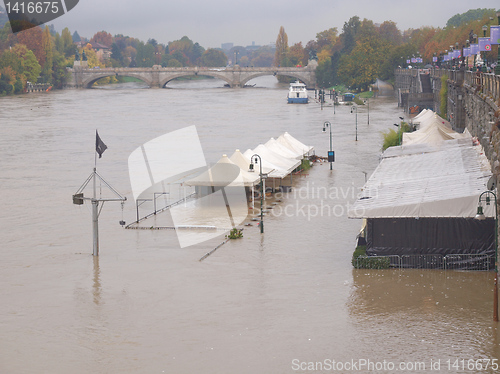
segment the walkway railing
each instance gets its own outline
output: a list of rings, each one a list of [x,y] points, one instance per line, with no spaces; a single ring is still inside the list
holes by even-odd
[[[389,268],[410,269],[432,269],[455,270],[465,270],[488,271],[493,269],[495,260],[493,256],[489,256],[484,254],[451,254],[447,255],[400,255],[380,256],[360,256],[353,261],[354,268],[383,268],[378,265],[382,263],[387,264]],[[376,260],[377,266],[370,266],[370,260]]]

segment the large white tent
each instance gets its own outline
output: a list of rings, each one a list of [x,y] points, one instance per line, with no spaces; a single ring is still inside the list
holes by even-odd
[[[292,150],[297,153],[302,155],[303,156],[310,154],[314,149],[314,147],[305,145],[287,132],[286,132],[282,134],[277,138],[277,142]]]
[[[437,120],[445,127],[449,129],[453,129],[450,123],[442,118],[435,112],[431,110],[425,109],[415,117],[412,120],[413,125],[417,128],[417,130],[423,129],[430,124]]]
[[[408,146],[397,152],[399,147],[391,147],[384,154],[380,163],[363,188],[360,198],[356,201],[349,213],[350,218],[413,217],[475,217],[479,196],[486,188],[486,184],[491,175],[489,164],[480,146],[472,146],[472,139],[444,141],[439,148],[417,144]],[[488,207],[485,213],[491,217],[493,212],[492,207]]]
[[[421,123],[420,129],[414,132],[409,132],[403,133],[402,142],[403,147],[412,144],[419,144],[440,145],[444,140],[459,139],[471,139],[471,135],[467,130],[463,133],[456,132],[446,125],[445,121],[437,116],[432,116]],[[430,111],[428,112],[432,113],[434,112]]]
[[[191,186],[203,186],[226,187],[238,187],[245,186],[249,187],[258,184],[260,180],[258,173],[251,173],[241,168],[227,157],[227,155],[223,155],[221,159],[213,166],[201,174],[185,182],[186,185]]]
[[[426,255],[437,256],[441,259],[448,255],[452,255],[451,262],[458,268],[466,267],[469,260],[463,262],[461,256],[479,255],[484,259],[491,258],[495,254],[494,237],[494,204],[483,204],[484,214],[488,219],[482,221],[474,219],[478,209],[480,195],[487,190],[487,184],[491,176],[490,165],[480,145],[473,146],[471,135],[459,139],[443,140],[438,144],[424,142],[387,148],[378,166],[363,188],[358,198],[349,210],[349,218],[366,218],[365,235],[367,256],[400,256],[400,260],[409,261],[416,256],[426,263]],[[416,267],[425,265],[415,263],[404,266]]]
[[[279,143],[276,139],[272,138],[268,141],[264,145],[272,151],[286,158],[294,159],[298,159],[299,160],[303,158],[303,154],[294,151],[288,147],[280,143]]]
[[[246,156],[238,149],[230,156],[230,158],[229,159],[243,170],[249,170],[249,167],[251,162],[250,158]],[[267,174],[271,173],[274,169],[269,167],[265,167],[263,166],[262,170],[263,174]],[[261,170],[257,168],[254,170],[256,170],[260,171]]]
[[[245,151],[244,155],[249,158],[250,158],[255,154],[259,155],[262,160],[263,167],[274,168],[275,170],[269,174],[269,177],[276,178],[283,178],[290,174],[291,172],[301,164],[300,160],[286,158],[274,152],[267,147],[263,144],[259,144],[255,149]]]

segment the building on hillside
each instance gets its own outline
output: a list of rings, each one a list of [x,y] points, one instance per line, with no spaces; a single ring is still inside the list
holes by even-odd
[[[95,42],[85,42],[79,41],[81,42],[74,43],[76,44],[78,48],[83,48],[90,44],[92,48],[96,53],[97,57],[101,60],[106,60],[110,58],[111,56],[111,49],[108,47],[102,44]]]

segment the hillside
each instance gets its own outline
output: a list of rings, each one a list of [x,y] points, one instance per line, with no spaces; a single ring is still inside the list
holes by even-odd
[[[8,18],[7,14],[5,10],[1,5],[0,8],[0,29],[4,27],[5,23],[8,22]]]

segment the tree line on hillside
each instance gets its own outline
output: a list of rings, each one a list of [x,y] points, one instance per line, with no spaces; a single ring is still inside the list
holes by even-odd
[[[496,25],[495,9],[477,9],[452,17],[445,28],[425,27],[400,31],[392,21],[388,21],[375,25],[373,21],[355,16],[345,23],[340,34],[336,28],[331,28],[317,34],[316,39],[308,43],[301,53],[300,45],[295,45],[289,48],[283,46],[278,50],[278,44],[282,43],[285,38],[279,34],[277,41],[276,59],[281,66],[290,66],[298,61],[303,64],[306,55],[317,55],[318,65],[316,72],[317,83],[323,88],[327,88],[337,85],[344,85],[353,90],[359,91],[364,90],[378,78],[390,82],[394,81],[394,72],[396,68],[405,66],[406,60],[412,57],[421,57],[424,65],[433,63],[433,57],[443,54],[451,45],[465,47],[470,35],[484,36],[482,30],[483,25]],[[496,59],[494,50],[486,53],[486,58],[491,60]],[[297,56],[304,56],[301,61]]]
[[[353,90],[364,90],[378,78],[389,81],[393,80],[395,67],[403,66],[407,58],[420,55],[426,63],[432,63],[432,57],[458,42],[462,46],[472,32],[482,36],[480,27],[491,22],[490,17],[495,15],[495,9],[477,9],[451,18],[445,28],[424,27],[414,30],[400,31],[392,20],[375,25],[371,20],[352,17],[345,23],[340,34],[336,27],[317,33],[315,38],[303,46],[301,42],[288,47],[288,38],[282,26],[279,31],[275,46],[251,47],[237,46],[228,51],[212,48],[206,49],[186,36],[164,45],[151,38],[146,42],[121,34],[113,36],[105,31],[98,32],[89,40],[66,28],[59,34],[53,26],[35,27],[16,34],[12,33],[4,11],[0,10],[0,41],[0,95],[23,92],[29,82],[50,83],[56,88],[62,88],[68,78],[67,67],[72,67],[75,60],[85,55],[89,67],[150,67],[157,65],[168,67],[202,66],[209,67],[222,67],[230,63],[245,66],[267,67],[272,66],[307,66],[310,59],[316,59],[318,63],[316,70],[317,82],[322,89],[341,84]],[[114,82],[116,78],[106,78],[106,82]],[[108,53],[96,52],[103,47]]]

